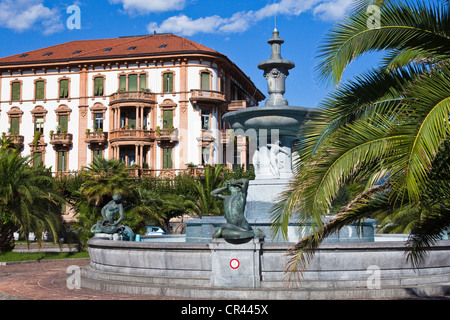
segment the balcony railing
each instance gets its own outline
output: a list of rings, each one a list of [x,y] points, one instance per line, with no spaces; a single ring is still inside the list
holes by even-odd
[[[229,111],[234,111],[249,107],[248,106],[248,104],[246,100],[234,100],[229,103],[228,108]]]
[[[11,143],[16,147],[14,148],[21,149],[24,145],[24,136],[20,135],[12,134],[13,135],[8,135],[5,137],[11,141]]]
[[[156,140],[161,141],[176,142],[179,140],[178,135],[178,130],[177,128],[169,130],[170,129],[162,129],[156,132]]]
[[[72,144],[73,139],[73,135],[69,133],[55,133],[51,135],[50,145],[51,144],[55,147],[70,147]]]
[[[122,141],[147,141],[149,142],[155,140],[155,131],[153,130],[146,130],[138,129],[134,130],[133,129],[129,130],[115,130],[111,132],[110,137],[111,142]]]
[[[99,132],[93,131],[95,132],[87,132],[85,142],[89,144],[95,144],[102,145],[107,143],[108,139],[108,132]]]
[[[123,101],[137,101],[152,102],[156,102],[156,96],[154,93],[143,91],[120,91],[116,93],[115,93],[110,96],[110,102],[113,103],[117,103]]]
[[[195,89],[191,90],[191,96],[190,100],[193,102],[205,102],[209,103],[218,104],[224,103],[226,102],[225,93],[223,93],[218,91],[206,90]]]

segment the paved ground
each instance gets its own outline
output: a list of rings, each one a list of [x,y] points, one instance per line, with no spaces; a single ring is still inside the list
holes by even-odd
[[[182,300],[179,298],[163,297],[143,295],[137,295],[114,293],[85,289],[68,289],[66,282],[67,276],[66,272],[68,267],[72,265],[76,265],[80,267],[89,263],[89,259],[74,259],[72,260],[57,260],[36,262],[18,263],[4,265],[0,265],[0,300],[105,300]]]

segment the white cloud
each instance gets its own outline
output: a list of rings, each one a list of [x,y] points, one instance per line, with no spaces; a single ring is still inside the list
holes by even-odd
[[[51,9],[43,5],[43,0],[2,0],[0,3],[0,27],[11,29],[17,32],[23,32],[30,29],[35,28],[43,31],[44,34],[50,34],[61,31],[64,28],[61,19],[60,12],[56,9]]]
[[[276,3],[269,4],[259,10],[253,11],[244,11],[233,14],[230,18],[224,18],[217,15],[193,19],[183,14],[168,18],[159,25],[155,22],[148,23],[147,29],[150,33],[157,32],[171,32],[187,36],[191,36],[198,33],[222,33],[226,34],[244,32],[249,29],[252,25],[264,19],[275,16],[298,16],[305,12],[311,12],[315,16],[326,21],[333,20],[337,20],[345,14],[352,1],[353,0],[282,0]]]
[[[313,13],[316,16],[325,21],[330,20],[337,20],[344,16],[354,1],[352,0],[331,0],[326,2],[321,3],[314,8]]]
[[[122,4],[125,11],[135,13],[141,13],[145,14],[146,13],[157,12],[176,11],[185,9],[186,4],[186,0],[110,0],[110,3],[117,4]]]

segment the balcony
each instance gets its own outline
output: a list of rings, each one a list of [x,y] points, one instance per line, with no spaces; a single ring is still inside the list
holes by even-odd
[[[228,106],[228,111],[234,111],[249,107],[248,106],[248,104],[246,100],[234,100],[230,102]]]
[[[90,145],[94,145],[103,146],[107,144],[108,140],[108,132],[99,131],[95,131],[93,132],[86,132],[86,137],[85,142]]]
[[[17,149],[22,149],[24,145],[24,136],[20,135],[12,134],[11,135],[7,135],[6,138],[10,140],[12,145]]]
[[[191,94],[190,101],[194,103],[199,103],[218,104],[222,104],[226,102],[225,93],[219,92],[220,91],[205,90],[193,89],[195,90],[191,90]]]
[[[144,130],[140,129],[134,130],[124,130],[120,129],[122,130],[113,130],[110,135],[110,141],[111,143],[120,142],[147,142],[149,143],[154,141],[155,139],[155,131],[153,130]]]
[[[115,93],[110,96],[110,103],[112,104],[124,102],[131,102],[152,103],[156,103],[156,96],[154,93],[143,91],[120,91]]]
[[[178,129],[174,128],[176,129],[163,129],[157,130],[156,135],[156,140],[159,142],[178,142],[179,138],[178,137]]]
[[[52,144],[55,149],[67,149],[71,147],[73,143],[73,135],[68,133],[53,133],[51,136],[50,144]]]

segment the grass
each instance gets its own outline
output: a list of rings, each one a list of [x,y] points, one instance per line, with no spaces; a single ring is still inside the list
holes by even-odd
[[[11,252],[5,253],[0,253],[0,262],[24,261],[36,261],[47,260],[64,259],[85,258],[89,258],[88,252],[37,252],[33,253]]]

